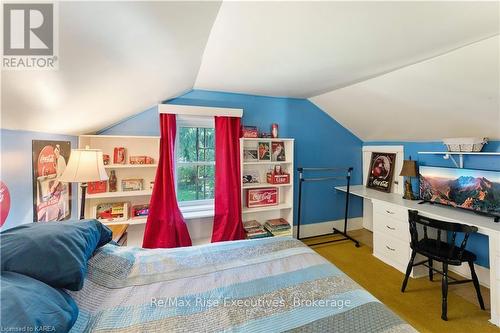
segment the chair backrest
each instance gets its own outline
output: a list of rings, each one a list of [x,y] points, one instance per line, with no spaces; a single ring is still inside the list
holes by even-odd
[[[464,233],[464,237],[459,247],[458,255],[457,259],[461,259],[465,249],[470,234],[478,231],[477,227],[463,224],[442,221],[419,215],[418,211],[414,210],[409,210],[409,219],[411,242],[412,248],[418,250],[419,245],[418,241],[421,239],[433,239],[437,240],[435,243],[436,251],[439,251],[443,240],[441,238],[442,233],[452,232],[451,240],[449,240],[450,248],[450,252],[447,256],[451,257],[454,249],[457,235],[457,233]],[[423,225],[423,237],[419,237],[419,233],[417,225]],[[431,237],[429,228],[436,231],[436,237]]]

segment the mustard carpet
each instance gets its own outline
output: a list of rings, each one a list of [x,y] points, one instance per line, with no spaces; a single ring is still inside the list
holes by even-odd
[[[450,332],[463,333],[479,332],[483,333],[492,332],[499,333],[500,329],[489,323],[489,310],[483,311],[475,304],[451,291],[454,286],[450,286],[448,298],[448,322],[440,320],[441,310],[441,283],[439,274],[435,274],[433,283],[428,278],[410,279],[405,293],[400,293],[401,283],[405,275],[379,260],[372,255],[372,249],[368,246],[363,244],[360,248],[356,248],[352,242],[340,242],[331,244],[312,246],[315,251],[334,264],[381,301],[420,332]],[[472,284],[464,284],[462,288],[474,288]],[[322,238],[314,239],[315,243]],[[488,296],[483,293],[483,299]]]

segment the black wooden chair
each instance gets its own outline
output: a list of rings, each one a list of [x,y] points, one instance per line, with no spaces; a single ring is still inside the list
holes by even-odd
[[[451,223],[433,219],[419,215],[417,210],[409,210],[409,220],[411,241],[410,245],[412,252],[407,268],[401,291],[405,291],[412,268],[419,265],[423,265],[429,268],[429,279],[433,281],[433,272],[437,272],[443,276],[442,281],[442,313],[441,318],[447,321],[447,303],[448,285],[473,282],[481,309],[485,309],[477,276],[474,269],[475,254],[465,249],[470,234],[477,232],[477,227],[456,223]],[[472,279],[468,280],[456,280],[448,275],[448,265],[459,266],[466,261],[469,265]],[[452,234],[450,242],[441,241],[441,236],[442,232],[446,233],[451,232]],[[459,247],[455,245],[456,237],[458,232],[464,233],[464,237]],[[443,272],[433,268],[432,264],[434,260],[442,263]],[[417,253],[418,253],[428,258],[418,263],[414,263],[415,257]],[[434,239],[428,235],[432,231],[436,232],[437,237]],[[423,231],[423,237],[419,237],[419,229]],[[454,280],[448,283],[448,279]]]

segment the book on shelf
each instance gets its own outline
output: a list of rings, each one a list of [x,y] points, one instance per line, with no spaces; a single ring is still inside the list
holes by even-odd
[[[267,230],[271,232],[271,233],[284,230],[289,230],[291,227],[289,223],[284,219],[282,218],[278,218],[280,219],[272,219],[265,222],[264,226]]]
[[[275,236],[290,236],[291,234],[291,229],[282,229],[284,230],[279,230],[271,232],[272,235]]]
[[[257,238],[270,237],[271,235],[259,222],[255,220],[250,220],[252,221],[247,221],[243,222],[243,225],[248,239],[253,239]]]

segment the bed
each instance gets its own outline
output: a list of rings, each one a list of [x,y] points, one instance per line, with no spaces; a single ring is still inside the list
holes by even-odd
[[[81,290],[69,292],[78,305],[79,313],[71,332],[284,332],[414,332],[416,331],[336,267],[299,241],[284,236],[264,239],[228,242],[186,248],[149,250],[108,244],[98,249],[88,263],[88,272]]]

